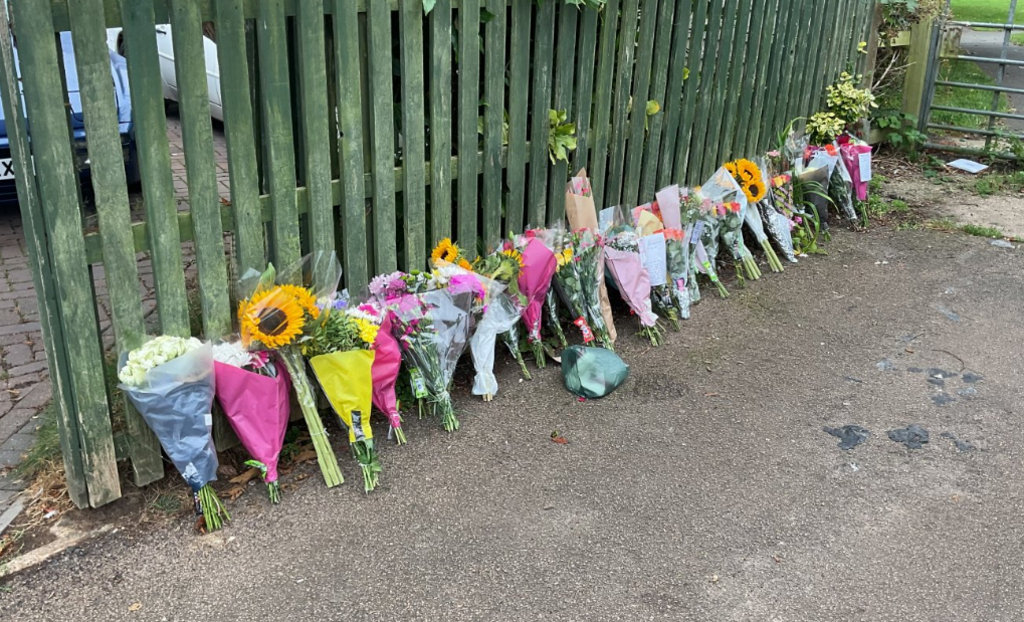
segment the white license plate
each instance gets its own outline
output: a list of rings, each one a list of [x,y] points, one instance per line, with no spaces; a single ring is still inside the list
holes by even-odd
[[[0,180],[9,180],[15,178],[13,163],[11,158],[0,158]]]

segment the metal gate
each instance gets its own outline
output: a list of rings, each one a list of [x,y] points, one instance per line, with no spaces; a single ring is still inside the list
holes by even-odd
[[[988,23],[957,21],[954,15],[949,19],[951,1],[947,0],[946,19],[937,21],[933,31],[928,69],[928,86],[920,114],[921,130],[929,135],[929,140],[924,146],[958,153],[1016,158],[1012,153],[1005,153],[1003,140],[1024,139],[1024,114],[1000,110],[1002,97],[1015,95],[1024,96],[1024,86],[1007,85],[1007,68],[1024,67],[1024,46],[1015,45],[1012,40],[1013,32],[1024,31],[1024,25],[1015,24],[1019,0],[1010,0],[1006,23]],[[940,69],[943,63],[974,63],[982,67],[995,67],[994,84],[981,84],[940,79]],[[936,104],[935,98],[938,87],[973,90],[992,93],[991,104],[985,109]],[[960,133],[984,138],[984,145],[961,147],[938,143],[934,139],[935,131]],[[988,119],[983,127],[966,127],[955,124],[934,121],[935,112],[957,113],[984,117]],[[957,34],[965,32],[972,36],[983,34],[992,40],[980,48],[987,54],[977,55],[963,53]],[[1004,127],[1009,120],[1019,121],[1016,128]]]

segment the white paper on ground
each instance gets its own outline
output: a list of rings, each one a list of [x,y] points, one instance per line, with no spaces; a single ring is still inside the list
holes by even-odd
[[[658,286],[667,284],[667,268],[666,241],[663,233],[656,233],[639,239],[639,247],[642,265],[647,269],[651,286]]]
[[[979,173],[989,168],[988,166],[977,162],[965,159],[957,159],[947,164],[947,166],[970,173],[975,174]]]

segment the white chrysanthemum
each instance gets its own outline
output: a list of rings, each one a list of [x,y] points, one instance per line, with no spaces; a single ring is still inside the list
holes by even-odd
[[[244,367],[252,363],[252,354],[245,349],[240,342],[230,342],[214,345],[212,349],[214,360],[223,364],[229,365],[240,368]]]

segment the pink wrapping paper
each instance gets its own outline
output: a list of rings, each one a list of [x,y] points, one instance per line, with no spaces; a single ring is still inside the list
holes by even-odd
[[[621,251],[606,245],[604,250],[606,263],[613,276],[623,298],[638,317],[644,326],[654,326],[657,321],[657,317],[653,312],[650,299],[651,287],[648,272],[643,266],[639,252]]]
[[[872,153],[872,146],[865,144],[855,144],[850,142],[848,137],[843,136],[839,138],[840,146],[840,152],[843,158],[845,164],[852,178],[856,196],[859,201],[866,201],[868,193],[868,182],[862,180],[860,172],[859,160],[862,154]]]
[[[523,264],[518,281],[520,291],[528,300],[522,314],[522,318],[528,329],[528,339],[532,342],[540,337],[542,307],[553,276],[557,268],[557,261],[553,252],[539,239],[534,238],[530,240],[522,251],[523,259]]]
[[[401,419],[398,411],[395,387],[401,365],[401,350],[398,342],[392,334],[392,326],[391,313],[385,315],[374,344],[376,353],[372,367],[372,400],[374,405],[386,415],[392,427],[396,428],[401,426]]]
[[[265,480],[272,483],[278,479],[277,470],[279,455],[282,448],[290,414],[290,381],[284,365],[277,365],[278,375],[273,378],[215,361],[216,396],[239,439],[252,458],[264,464],[267,469]]]

